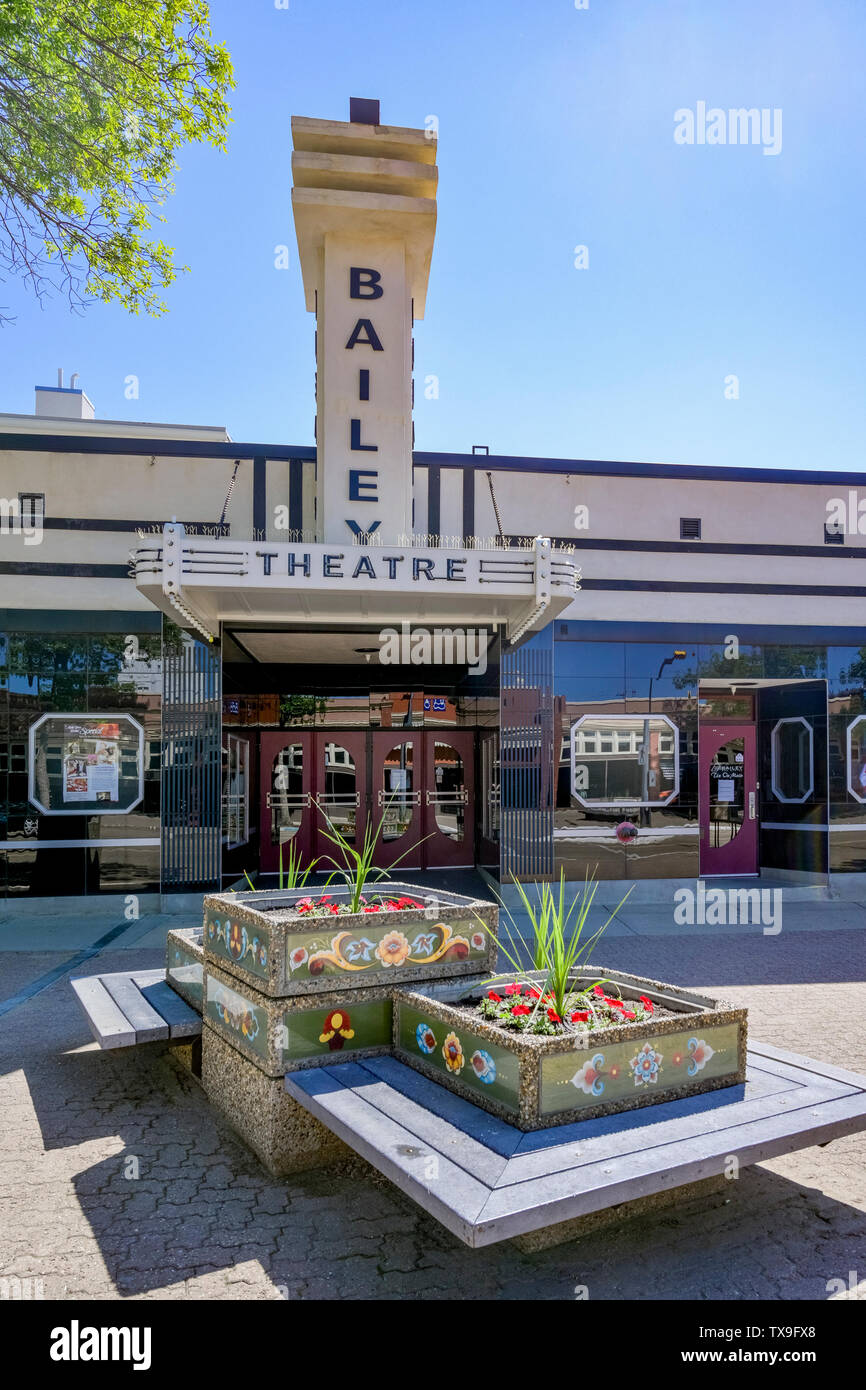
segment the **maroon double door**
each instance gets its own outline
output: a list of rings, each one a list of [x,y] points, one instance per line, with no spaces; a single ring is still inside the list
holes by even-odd
[[[700,875],[754,875],[758,870],[758,794],[756,752],[756,732],[754,723],[736,722],[714,724],[709,722],[699,728],[699,788]]]
[[[326,837],[327,817],[354,846],[360,847],[368,820],[375,827],[383,822],[376,849],[376,866],[394,869],[395,878],[408,869],[474,865],[475,788],[474,783],[474,733],[468,730],[283,731],[261,734],[261,868],[264,873],[277,873],[292,844],[304,864],[317,857],[326,870],[328,857],[339,853]]]

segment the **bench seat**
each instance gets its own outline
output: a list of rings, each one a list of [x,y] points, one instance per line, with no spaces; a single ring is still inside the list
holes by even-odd
[[[680,1187],[727,1175],[732,1155],[741,1167],[866,1129],[866,1077],[760,1043],[749,1047],[746,1083],[627,1112],[526,1133],[462,1099],[391,1056],[290,1071],[283,1082],[290,1095],[466,1244],[476,1247],[531,1233]]]
[[[201,1017],[167,984],[165,968],[145,971],[117,972],[74,979],[70,982],[87,1019],[94,1038],[103,1049],[115,1049],[160,1040],[179,1041],[201,1036]]]

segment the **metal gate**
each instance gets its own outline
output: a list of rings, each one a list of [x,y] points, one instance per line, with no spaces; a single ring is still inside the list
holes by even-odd
[[[204,644],[183,632],[171,650],[164,648],[162,722],[162,795],[161,800],[162,888],[164,892],[189,892],[220,886],[221,874],[221,649]]]
[[[553,732],[553,648],[551,627],[521,647],[504,652],[501,669],[500,728],[502,878],[513,875],[518,878],[550,878],[553,873],[553,787],[554,783]]]

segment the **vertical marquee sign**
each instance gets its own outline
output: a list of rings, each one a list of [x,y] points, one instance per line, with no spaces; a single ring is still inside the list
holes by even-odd
[[[436,219],[436,143],[426,131],[369,124],[365,121],[333,122],[293,118],[293,206],[307,305],[317,319],[317,530],[322,540],[347,543],[360,537],[373,543],[394,544],[412,529],[412,323],[423,314]]]

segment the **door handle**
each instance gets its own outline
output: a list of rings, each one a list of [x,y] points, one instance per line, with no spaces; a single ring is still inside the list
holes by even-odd
[[[749,791],[749,819],[753,821],[756,817],[756,793],[753,791]]]

